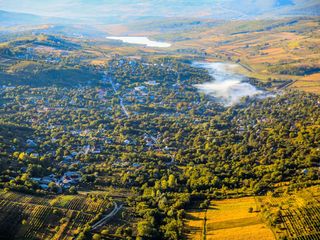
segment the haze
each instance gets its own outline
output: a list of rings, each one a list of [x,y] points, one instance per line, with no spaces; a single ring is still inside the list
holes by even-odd
[[[70,18],[79,21],[79,20],[98,23],[105,21],[124,21],[130,19],[142,19],[156,17],[174,17],[213,18],[224,18],[228,19],[241,18],[254,18],[258,16],[268,17],[277,15],[277,17],[291,15],[302,15],[307,11],[309,15],[317,15],[319,12],[319,2],[316,0],[269,0],[271,1],[258,0],[254,1],[248,0],[237,1],[233,0],[202,0],[198,1],[188,0],[172,0],[174,1],[164,0],[160,1],[152,0],[147,1],[143,0],[137,0],[133,1],[125,0],[114,1],[110,0],[95,0],[91,1],[77,0],[50,0],[46,1],[28,0],[21,1],[15,0],[2,0],[0,3],[0,9],[12,12],[20,12],[50,17]]]

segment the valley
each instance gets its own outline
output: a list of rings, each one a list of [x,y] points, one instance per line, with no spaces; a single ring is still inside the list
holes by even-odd
[[[23,5],[28,13],[10,12],[13,5],[15,10],[21,9],[14,1],[4,6],[0,1],[0,21],[2,25],[0,29],[0,239],[98,240],[102,239],[173,240],[187,239],[212,240],[315,240],[320,238],[319,220],[320,146],[320,55],[318,3],[312,0],[296,1],[243,1],[238,5],[232,0],[212,4],[205,0],[198,3],[181,1],[164,2],[148,1],[91,2],[68,1],[68,8],[61,9],[66,3],[59,0],[55,3],[37,3],[31,0],[38,9],[30,5]],[[35,11],[49,7],[55,15],[37,16]]]

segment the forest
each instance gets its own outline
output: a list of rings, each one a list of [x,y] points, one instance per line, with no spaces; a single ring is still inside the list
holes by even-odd
[[[136,239],[181,239],[184,235],[184,219],[188,210],[198,203],[200,209],[208,208],[212,200],[250,196],[262,196],[279,191],[279,186],[285,185],[288,193],[319,184],[320,97],[315,94],[291,90],[270,91],[266,95],[242,99],[240,103],[229,107],[217,103],[213,97],[198,92],[194,85],[213,79],[206,70],[194,67],[188,59],[171,58],[143,59],[139,60],[116,56],[108,62],[94,71],[100,74],[100,79],[75,87],[63,82],[50,86],[46,84],[7,86],[1,87],[0,128],[1,148],[0,165],[0,187],[5,191],[45,198],[48,194],[52,197],[62,195],[72,198],[97,191],[124,191],[125,199],[112,192],[101,198],[123,205],[122,214],[115,223],[99,229],[94,228],[112,205],[102,205],[101,214],[71,232],[76,239],[98,239],[104,236],[116,238]],[[44,235],[49,236],[60,234],[67,220],[60,213],[60,224]],[[24,224],[33,223],[31,214]],[[268,86],[260,85],[260,89],[268,91]],[[52,220],[48,211],[48,222]]]

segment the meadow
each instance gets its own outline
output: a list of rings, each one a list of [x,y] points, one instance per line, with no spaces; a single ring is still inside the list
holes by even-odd
[[[241,198],[211,201],[209,209],[200,211],[192,210],[187,213],[187,219],[186,224],[187,228],[190,232],[187,236],[188,239],[227,240],[248,240],[252,239],[270,240],[275,239],[272,232],[264,222],[257,208],[256,202],[253,197],[244,197],[246,198]]]

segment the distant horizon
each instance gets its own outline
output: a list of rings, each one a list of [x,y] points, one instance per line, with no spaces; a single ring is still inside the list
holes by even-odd
[[[305,14],[312,11],[314,15],[319,15],[319,5],[317,0],[271,0],[266,2],[265,0],[239,0],[201,0],[197,1],[191,0],[163,0],[159,1],[155,0],[92,0],[88,1],[82,0],[49,0],[45,1],[33,0],[26,0],[22,1],[14,0],[0,0],[0,9],[4,11],[11,12],[29,14],[45,17],[49,17],[79,20],[91,20],[96,21],[102,19],[106,19],[119,18],[120,20],[133,18],[154,17],[165,17],[163,18],[177,17],[212,18],[230,19],[235,18],[251,18],[266,14],[271,14],[271,16],[285,15],[291,7],[297,7],[297,10],[304,8],[308,8]],[[276,11],[280,9],[284,9],[285,13]],[[294,10],[292,13],[296,14]],[[304,14],[301,10],[302,15]]]
[[[68,1],[58,0],[54,1],[50,0],[44,2],[36,0],[24,0],[23,2],[15,0],[10,1],[8,0],[0,0],[0,10],[11,12],[23,13],[47,17],[51,17],[68,18],[72,19],[79,18],[83,19],[90,18],[99,18],[111,16],[117,17],[124,16],[143,16],[147,15],[152,16],[161,16],[165,14],[171,15],[170,10],[171,6],[176,5],[186,11],[190,13],[196,13],[198,8],[200,14],[204,7],[207,7],[219,1],[203,0],[197,2],[190,0],[174,0],[176,1],[163,0],[159,3],[158,1],[152,0],[147,1],[143,0],[119,0],[116,2],[112,0],[93,0],[89,1],[77,0],[66,0]],[[156,4],[167,10],[162,13],[154,8],[155,3]]]

